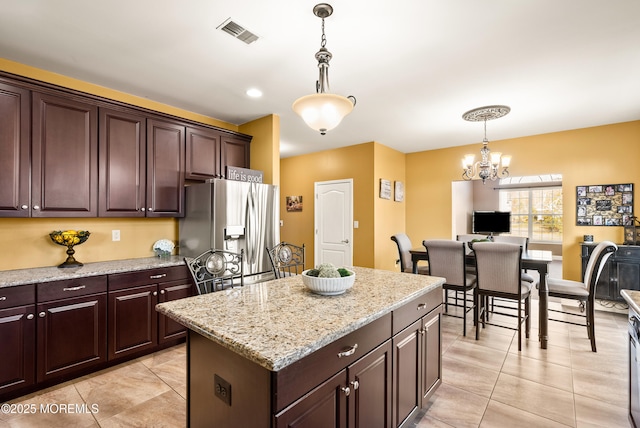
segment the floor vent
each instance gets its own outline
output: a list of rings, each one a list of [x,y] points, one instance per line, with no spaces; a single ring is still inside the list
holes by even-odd
[[[237,39],[242,41],[247,44],[250,44],[258,40],[258,36],[255,34],[247,30],[243,27],[229,18],[225,21],[219,26],[217,28],[227,33]]]

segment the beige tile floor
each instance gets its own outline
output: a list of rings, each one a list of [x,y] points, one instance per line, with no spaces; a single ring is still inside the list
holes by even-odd
[[[521,352],[517,351],[517,336],[513,331],[493,326],[482,329],[480,341],[476,341],[471,320],[467,337],[462,336],[461,319],[443,316],[443,383],[411,426],[417,427],[628,427],[627,411],[628,389],[627,319],[625,313],[597,311],[596,333],[598,353],[591,352],[585,328],[550,322],[550,342],[547,350],[540,349],[537,337],[537,301],[533,301],[533,329]],[[0,414],[0,427],[185,427],[185,401],[186,393],[185,370],[186,346],[180,345],[151,355],[11,401],[23,405],[50,405],[49,412],[15,415]],[[58,406],[63,404],[96,406],[96,413],[71,413]]]

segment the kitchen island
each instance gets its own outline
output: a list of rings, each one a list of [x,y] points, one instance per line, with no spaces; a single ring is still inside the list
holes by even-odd
[[[324,296],[311,293],[296,276],[160,304],[156,309],[188,328],[187,375],[188,379],[187,422],[192,427],[358,426],[363,427],[400,426],[410,421],[441,382],[440,322],[443,278],[425,276],[355,267],[356,281],[351,289],[339,296]]]

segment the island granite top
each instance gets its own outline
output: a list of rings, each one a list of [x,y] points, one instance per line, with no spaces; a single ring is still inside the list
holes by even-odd
[[[300,276],[294,276],[159,304],[155,309],[195,332],[272,371],[277,371],[394,310],[443,284],[444,278],[355,267],[356,278],[353,287],[340,296],[327,296],[314,294],[304,286]]]
[[[621,289],[620,292],[621,296],[625,299],[627,303],[636,313],[640,313],[640,291],[631,290],[627,289]]]
[[[85,263],[83,266],[71,268],[45,267],[0,271],[0,288],[29,284],[46,282],[109,274],[175,266],[184,265],[184,261],[182,256],[173,256],[166,258],[152,257],[89,263]]]

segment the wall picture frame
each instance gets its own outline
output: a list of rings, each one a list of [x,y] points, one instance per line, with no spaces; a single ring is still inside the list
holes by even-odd
[[[391,185],[391,181],[386,179],[380,179],[380,191],[379,196],[380,198],[390,200],[391,198],[391,194],[392,190]]]
[[[625,226],[625,243],[627,234],[626,226],[632,226],[634,215],[634,187],[633,183],[625,183],[621,184],[601,184],[576,186],[576,225],[581,226]]]
[[[404,186],[403,182],[399,181],[395,181],[394,184],[394,200],[397,202],[402,202],[404,199]]]

